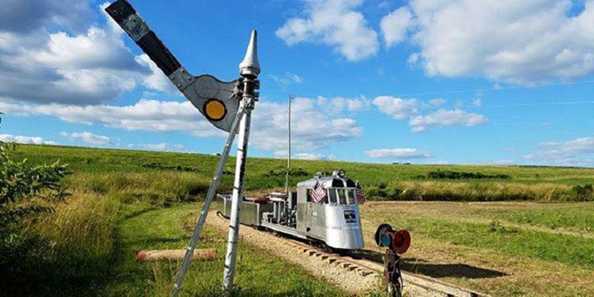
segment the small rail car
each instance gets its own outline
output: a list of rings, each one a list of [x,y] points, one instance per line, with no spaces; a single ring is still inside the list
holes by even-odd
[[[285,193],[271,193],[263,197],[252,198],[244,197],[240,203],[240,223],[288,235],[302,239],[317,242],[335,250],[358,250],[364,247],[359,208],[359,196],[361,189],[359,184],[346,176],[343,171],[335,171],[330,175],[318,174],[311,179],[298,183],[295,192]],[[229,218],[231,205],[231,194],[219,195],[224,201],[223,215]]]

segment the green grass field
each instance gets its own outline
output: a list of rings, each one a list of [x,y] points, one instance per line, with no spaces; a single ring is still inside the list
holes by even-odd
[[[383,203],[373,203],[363,206],[363,216],[368,238],[371,240],[370,228],[384,222],[410,230],[413,235],[413,246],[407,256],[407,269],[489,293],[496,296],[594,296],[594,205],[590,202],[543,203],[521,202],[466,203],[462,202],[387,202]]]
[[[450,165],[413,165],[371,164],[331,161],[308,161],[294,160],[291,182],[293,186],[299,181],[310,177],[317,172],[344,169],[348,175],[362,183],[369,198],[379,200],[497,201],[504,200],[548,201],[593,201],[592,186],[594,179],[594,169],[576,168]],[[100,194],[117,193],[124,199],[133,200],[140,196],[164,203],[178,201],[205,191],[212,176],[217,158],[209,155],[95,149],[52,146],[21,146],[14,153],[16,157],[28,158],[35,163],[58,159],[69,164],[76,173],[69,180],[71,188],[84,191],[92,191]],[[253,190],[283,187],[285,180],[285,160],[274,159],[250,158],[247,165],[247,190]],[[459,179],[430,178],[437,173],[449,172],[479,174],[484,178]],[[234,161],[231,157],[226,167],[222,190],[230,190]]]
[[[362,210],[367,247],[372,247],[371,234],[380,222],[411,229],[414,244],[405,258],[407,270],[431,276],[499,296],[594,296],[594,204],[590,185],[594,182],[594,169],[577,168],[374,164],[299,160],[293,162],[292,185],[320,171],[341,169],[362,184],[369,200],[386,201],[365,204]],[[190,216],[195,216],[213,173],[217,157],[207,155],[20,145],[11,154],[16,159],[27,158],[34,164],[48,163],[58,159],[68,164],[73,173],[65,181],[73,196],[64,204],[59,204],[54,214],[28,222],[18,243],[36,252],[11,255],[16,259],[9,269],[2,269],[0,290],[14,296],[78,296],[167,296],[178,263],[149,264],[134,262],[134,252],[140,249],[181,248],[187,244],[191,226],[183,226]],[[244,243],[239,258],[239,296],[344,296],[343,292],[308,274],[298,266],[291,265]],[[214,247],[222,256],[215,261],[194,264],[190,272],[184,296],[219,296],[225,236],[207,228],[203,247]],[[246,181],[248,191],[254,192],[284,186],[284,160],[249,158]],[[221,191],[230,191],[234,161],[229,160]],[[462,202],[422,202],[426,200],[457,201]],[[417,202],[388,202],[412,199]]]

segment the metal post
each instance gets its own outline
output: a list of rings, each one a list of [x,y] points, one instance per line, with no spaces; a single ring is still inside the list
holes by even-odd
[[[237,245],[239,237],[240,211],[240,203],[243,198],[243,183],[247,153],[250,128],[251,114],[258,96],[259,82],[257,78],[260,72],[260,67],[257,54],[257,33],[254,29],[252,32],[246,53],[239,67],[243,85],[243,98],[240,104],[247,111],[241,121],[239,133],[236,161],[236,165],[229,226],[227,250],[225,259],[223,285],[226,294],[230,294],[233,288],[237,250]]]
[[[290,176],[291,160],[291,104],[293,97],[289,95],[288,102],[288,151],[287,168],[285,186],[285,190],[287,194],[288,196],[289,194],[289,180]]]
[[[194,250],[200,238],[202,229],[207,217],[210,205],[220,184],[225,163],[228,159],[229,153],[240,123],[245,116],[246,110],[241,104],[232,124],[231,129],[227,137],[221,156],[218,161],[214,176],[209,187],[206,198],[192,235],[189,245],[187,246],[185,255],[180,269],[176,275],[176,279],[171,296],[176,297],[179,293],[186,273],[191,263]]]
[[[240,215],[240,204],[243,197],[243,181],[245,173],[245,168],[247,153],[251,115],[251,111],[248,109],[241,122],[240,126],[236,161],[236,165],[232,199],[228,237],[227,251],[225,259],[223,287],[226,292],[230,292],[233,288],[234,275],[237,252],[237,247],[240,224],[239,213]]]

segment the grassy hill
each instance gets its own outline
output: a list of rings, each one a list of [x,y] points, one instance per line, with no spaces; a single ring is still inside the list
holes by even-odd
[[[343,169],[351,177],[360,181],[369,200],[414,200],[477,201],[518,200],[541,201],[592,201],[592,184],[594,180],[594,169],[582,168],[506,166],[372,164],[332,161],[316,161],[294,160],[291,181],[293,186],[299,181],[310,178],[317,172]],[[163,203],[182,200],[206,191],[218,158],[211,155],[65,147],[19,145],[14,153],[16,158],[27,158],[36,163],[59,159],[68,164],[75,173],[68,181],[73,189],[105,194],[111,192],[116,193],[123,199],[136,199],[142,196]],[[248,158],[246,184],[248,191],[268,188],[283,187],[285,180],[285,161],[280,159]],[[226,166],[222,190],[230,189],[235,164],[232,157]]]
[[[405,269],[446,280],[499,296],[531,295],[536,296],[552,296],[550,283],[555,284],[556,296],[588,296],[594,293],[590,285],[594,275],[592,205],[581,201],[591,201],[594,169],[576,168],[499,166],[372,164],[330,161],[296,161],[292,173],[292,185],[320,171],[343,169],[351,177],[361,182],[369,200],[445,200],[476,201],[521,200],[531,203],[407,203],[367,204],[362,207],[365,234],[368,238],[379,223],[386,222],[410,229],[413,235],[413,246],[405,258]],[[27,221],[18,234],[3,239],[0,254],[0,292],[11,292],[11,296],[167,296],[178,263],[142,264],[134,262],[133,253],[139,249],[182,248],[187,243],[190,230],[186,224],[194,219],[214,171],[217,157],[207,155],[51,146],[18,145],[10,154],[16,160],[27,158],[33,164],[51,163],[58,159],[67,164],[72,172],[64,181],[72,195],[66,202],[56,203],[55,212]],[[290,265],[242,242],[238,283],[245,289],[236,296],[343,296],[345,292],[307,274],[301,267]],[[246,188],[252,192],[284,187],[285,160],[257,158],[248,158]],[[219,296],[223,258],[213,262],[193,265],[185,296]],[[224,251],[224,235],[207,229],[203,247],[214,247],[221,255]],[[221,191],[231,190],[234,160],[228,160]]]

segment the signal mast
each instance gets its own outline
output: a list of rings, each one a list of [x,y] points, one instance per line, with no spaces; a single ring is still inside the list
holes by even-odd
[[[216,127],[228,133],[224,146],[216,167],[215,174],[211,182],[202,208],[184,257],[182,265],[177,273],[171,296],[176,297],[179,293],[185,276],[190,265],[194,250],[200,239],[201,233],[212,201],[220,184],[224,166],[228,158],[235,136],[239,132],[231,216],[223,282],[224,289],[228,294],[233,287],[239,228],[239,204],[242,194],[249,137],[251,115],[259,96],[259,81],[260,67],[257,52],[257,31],[252,31],[244,59],[239,65],[240,78],[230,82],[223,82],[208,74],[193,76],[185,69],[138,14],[127,0],[117,0],[108,6],[105,10],[114,20],[136,43],[162,71],[188,100],[205,116],[208,121]]]

